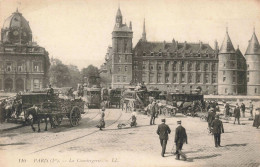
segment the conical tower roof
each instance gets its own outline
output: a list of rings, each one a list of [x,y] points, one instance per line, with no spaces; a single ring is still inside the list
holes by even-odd
[[[245,54],[247,55],[254,54],[260,54],[260,48],[258,40],[254,31],[252,37],[250,40]]]
[[[118,8],[117,12],[116,17],[122,17],[122,14],[120,8]]]
[[[229,36],[228,31],[226,31],[226,35],[224,39],[220,49],[220,53],[235,53],[235,49],[234,48],[231,40]]]

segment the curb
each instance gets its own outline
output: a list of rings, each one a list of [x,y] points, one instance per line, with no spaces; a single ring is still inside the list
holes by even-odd
[[[26,125],[23,124],[21,125],[9,128],[4,129],[0,129],[0,132],[2,132],[16,129],[26,126]]]

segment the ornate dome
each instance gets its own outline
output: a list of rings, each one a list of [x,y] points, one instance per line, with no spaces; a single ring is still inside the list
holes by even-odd
[[[23,17],[21,13],[18,12],[18,9],[17,11],[7,18],[4,23],[1,32],[1,39],[3,42],[4,43],[10,43],[15,44],[19,43],[21,44],[25,44],[32,41],[32,32],[29,25],[28,21]]]

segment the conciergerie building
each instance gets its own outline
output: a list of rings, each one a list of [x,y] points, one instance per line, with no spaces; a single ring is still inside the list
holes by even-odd
[[[133,48],[132,43],[133,34],[131,21],[128,25],[122,23],[123,17],[119,7],[116,15],[115,24],[112,34],[112,46],[108,48],[105,58],[105,63],[100,66],[101,77],[108,82],[107,87],[117,88],[121,88],[132,83],[143,83],[150,89],[158,88],[160,90],[184,93],[190,93],[197,88],[201,88],[203,94],[238,95],[260,95],[260,62],[260,48],[258,40],[254,31],[244,57],[238,46],[235,50],[227,30],[223,41],[219,49],[217,41],[215,41],[214,49],[208,44],[202,42],[196,43],[186,42],[179,42],[174,39],[170,42],[163,41],[159,42],[148,41],[146,37],[145,22],[143,24],[143,32],[141,38]]]
[[[32,32],[30,28],[29,23],[22,15],[18,10],[5,20],[5,21],[1,30],[0,53],[0,90],[3,91],[13,92],[24,91],[36,91],[46,86],[48,79],[47,75],[50,64],[48,53],[45,48],[41,47],[35,42],[32,41]]]

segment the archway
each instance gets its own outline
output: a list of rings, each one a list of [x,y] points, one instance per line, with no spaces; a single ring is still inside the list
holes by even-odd
[[[6,87],[4,87],[6,91],[12,91],[13,87],[13,80],[9,78],[7,80],[6,78],[4,85]]]
[[[16,89],[17,93],[19,91],[24,91],[24,81],[21,79],[17,79],[16,82]]]

